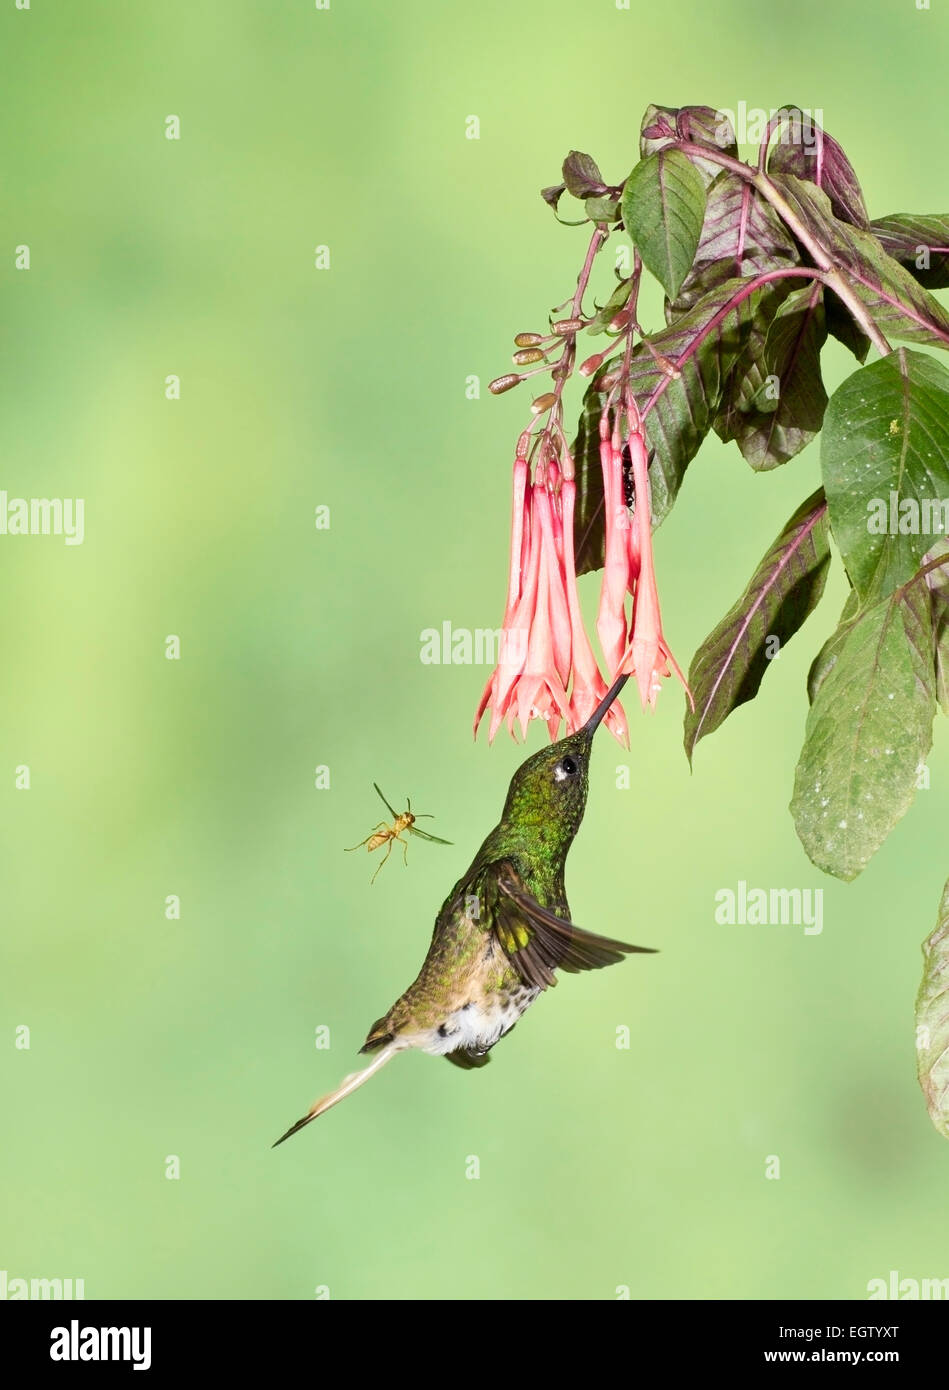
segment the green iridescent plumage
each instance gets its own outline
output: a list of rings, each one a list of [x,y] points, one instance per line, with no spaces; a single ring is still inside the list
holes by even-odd
[[[541,991],[556,984],[555,970],[582,971],[617,963],[625,954],[649,950],[580,930],[570,922],[564,880],[566,857],[581,823],[587,801],[589,762],[594,732],[625,680],[620,677],[586,725],[572,735],[526,759],[512,779],[500,821],[485,840],[466,873],[455,884],[438,914],[429,950],[417,978],[371,1029],[362,1051],[375,1055],[367,1069],[346,1079],[336,1091],[318,1101],[281,1139],[280,1143],[350,1093],[396,1053],[413,1047],[447,1058],[465,1068],[485,1065],[494,1044],[509,1031]]]

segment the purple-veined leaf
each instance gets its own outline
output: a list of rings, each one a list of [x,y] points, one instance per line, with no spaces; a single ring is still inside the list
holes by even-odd
[[[746,290],[746,281],[731,280],[716,288],[670,326],[654,334],[634,348],[630,376],[638,406],[643,413],[648,445],[655,452],[650,468],[651,501],[654,526],[658,526],[672,508],[688,463],[697,453],[718,408],[727,376],[745,344],[760,304],[769,287],[759,287],[736,305],[730,304],[737,292]],[[708,326],[719,313],[723,316],[711,332]]]
[[[870,312],[879,329],[885,336],[949,348],[949,316],[938,301],[897,261],[887,254],[876,236],[839,220],[834,216],[827,196],[815,186],[789,174],[774,174],[771,180],[804,225],[824,245],[851,288]]]
[[[576,485],[574,524],[575,567],[578,575],[600,569],[604,565],[605,534],[603,508],[604,502],[604,486],[599,451],[599,419],[609,395],[599,389],[599,379],[605,374],[602,368],[587,387],[578,423],[577,435],[572,447]]]
[[[754,697],[770,664],[816,606],[823,592],[830,559],[826,502],[820,489],[794,513],[758,565],[744,593],[698,648],[691,665],[688,678],[695,704],[685,714],[685,749],[690,762],[697,742],[720,726],[733,710]]]
[[[775,133],[769,154],[768,173],[789,174],[816,184],[819,176],[819,187],[827,194],[835,217],[863,229],[869,228],[869,219],[859,182],[851,164],[839,143],[798,107],[789,106],[782,109],[787,116]]]
[[[733,305],[734,295],[747,289],[747,282],[735,279],[717,287],[673,324],[637,343],[632,355],[630,377],[634,395],[641,412],[652,457],[650,472],[652,520],[655,528],[672,509],[687,466],[702,444],[720,403],[724,381],[744,347],[761,300],[769,286],[757,288]],[[600,384],[620,358],[607,360],[588,386],[574,451],[577,479],[575,546],[578,574],[602,567],[604,539],[597,425],[605,395],[601,395]]]
[[[708,189],[704,220],[692,266],[673,303],[666,302],[667,323],[720,283],[738,276],[749,276],[800,263],[795,243],[774,211],[748,183],[729,171],[722,171]]]
[[[678,140],[686,140],[735,157],[739,154],[734,130],[728,117],[713,108],[705,106],[689,106],[680,108],[651,105],[646,110],[641,127],[640,152],[644,159]],[[709,185],[721,172],[721,165],[698,156],[690,156],[705,185]]]
[[[562,176],[566,190],[573,196],[581,200],[599,196],[607,190],[607,186],[595,161],[591,156],[579,151],[571,150],[563,163]]]
[[[780,304],[768,326],[763,348],[750,360],[747,350],[741,361],[748,364],[742,379],[729,389],[724,406],[714,425],[722,440],[735,439],[746,461],[759,472],[776,467],[790,460],[814,438],[821,428],[827,399],[821,375],[820,354],[827,335],[824,314],[822,285],[816,283],[791,291]]]
[[[887,253],[907,268],[916,280],[929,289],[949,287],[949,214],[921,215],[899,213],[873,220],[870,227]]]

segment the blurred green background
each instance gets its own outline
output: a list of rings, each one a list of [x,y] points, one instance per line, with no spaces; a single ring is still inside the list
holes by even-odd
[[[805,670],[843,603],[839,568],[819,612],[768,675],[762,695],[699,749],[691,776],[681,748],[682,694],[668,685],[655,716],[632,714],[632,753],[599,743],[587,818],[569,864],[568,890],[578,922],[662,949],[610,971],[562,980],[477,1074],[412,1054],[294,1142],[272,1153],[272,1139],[351,1067],[367,1028],[416,974],[441,899],[497,817],[519,749],[471,741],[470,718],[487,670],[419,662],[422,628],[495,626],[504,601],[510,457],[529,399],[486,394],[518,331],[537,327],[573,287],[586,233],[557,225],[538,197],[571,146],[591,151],[612,180],[629,172],[647,102],[818,108],[855,163],[872,213],[945,210],[946,9],[805,1],[792,8],[483,0],[470,6],[265,0],[35,3],[0,16],[7,135],[2,300],[6,336],[0,485],[12,496],[84,497],[85,544],[54,538],[0,538],[2,875],[0,1265],[11,1277],[84,1277],[87,1297],[420,1298],[684,1298],[863,1297],[872,1277],[949,1275],[948,1149],[931,1127],[914,1077],[913,998],[948,863],[949,742],[939,726],[929,788],[856,884],[823,880],[802,854],[786,809],[806,711]],[[667,633],[682,663],[740,592],[758,556],[817,479],[816,447],[776,475],[753,476],[737,452],[710,440],[656,544]],[[714,893],[742,879],[755,886],[824,887],[824,932],[714,924]],[[408,794],[453,848],[415,843],[369,887],[373,859],[342,853],[379,819],[373,779],[400,805]],[[836,344],[826,351],[829,386],[855,366]],[[181,661],[164,658],[167,635],[181,637]],[[32,789],[15,790],[14,769],[26,763]],[[620,764],[630,765],[633,790],[615,789]],[[330,247],[330,269],[314,269],[315,246]],[[30,1050],[13,1047],[17,1025],[30,1026]],[[13,268],[19,244],[31,249],[30,271]],[[166,116],[180,117],[181,140],[165,139]]]

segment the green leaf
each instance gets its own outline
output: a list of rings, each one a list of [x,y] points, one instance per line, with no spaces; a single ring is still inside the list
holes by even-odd
[[[617,285],[605,305],[598,309],[589,322],[587,331],[591,336],[595,336],[606,331],[608,325],[620,309],[624,308],[630,297],[632,282],[631,278],[625,278]]]
[[[582,226],[587,219],[569,220],[560,217],[558,209],[560,199],[566,190],[564,183],[540,189],[541,196],[547,205],[551,208],[558,223],[565,226]]]
[[[822,286],[812,283],[787,294],[768,326],[763,351],[753,357],[715,426],[722,439],[735,439],[746,461],[759,472],[781,465],[801,451],[820,431],[828,398],[821,377],[820,353],[827,336],[824,316]]]
[[[917,1073],[932,1122],[943,1136],[949,1138],[949,881],[942,894],[936,927],[923,944],[924,969],[916,1003]]]
[[[938,301],[897,261],[887,254],[877,237],[835,218],[827,195],[812,184],[787,174],[772,174],[771,179],[798,217],[829,251],[850,287],[870,312],[878,327],[885,336],[949,348],[949,316]]]
[[[834,394],[827,409],[821,444],[821,465],[833,532],[852,584],[864,600],[872,592],[882,597],[914,574],[933,541],[949,529],[949,371],[932,357],[905,348],[854,372]]]
[[[605,194],[585,199],[584,209],[589,220],[593,222],[613,222],[618,220],[619,216],[620,201],[617,195]]]
[[[949,214],[933,215],[917,215],[900,213],[873,220],[870,227],[888,254],[905,266],[918,282],[930,289],[949,287]]]
[[[701,234],[705,209],[705,188],[701,177],[687,157],[676,150],[660,150],[639,163],[627,179],[622,196],[622,214],[626,229],[640,251],[644,264],[661,283],[670,299],[674,299],[692,264]]]
[[[838,645],[833,662],[824,673],[808,717],[804,747],[797,768],[791,809],[803,847],[817,867],[848,881],[858,875],[914,800],[919,767],[931,747],[935,702],[930,605],[926,585],[916,580],[862,611]]]
[[[758,565],[744,593],[696,651],[687,679],[694,698],[694,707],[685,709],[685,749],[690,762],[698,740],[717,729],[734,709],[755,697],[768,666],[815,608],[823,592],[830,560],[826,504],[822,490],[815,492],[792,516]]]
[[[843,609],[837,629],[825,643],[812,663],[808,675],[807,685],[809,702],[813,704],[822,683],[833,667],[850,631],[860,612],[859,597],[855,590],[851,589]]]

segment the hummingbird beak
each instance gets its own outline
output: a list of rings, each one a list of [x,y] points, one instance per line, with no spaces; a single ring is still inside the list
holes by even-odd
[[[589,719],[579,732],[591,738],[612,704],[629,678],[628,674],[622,674],[614,682]]]

